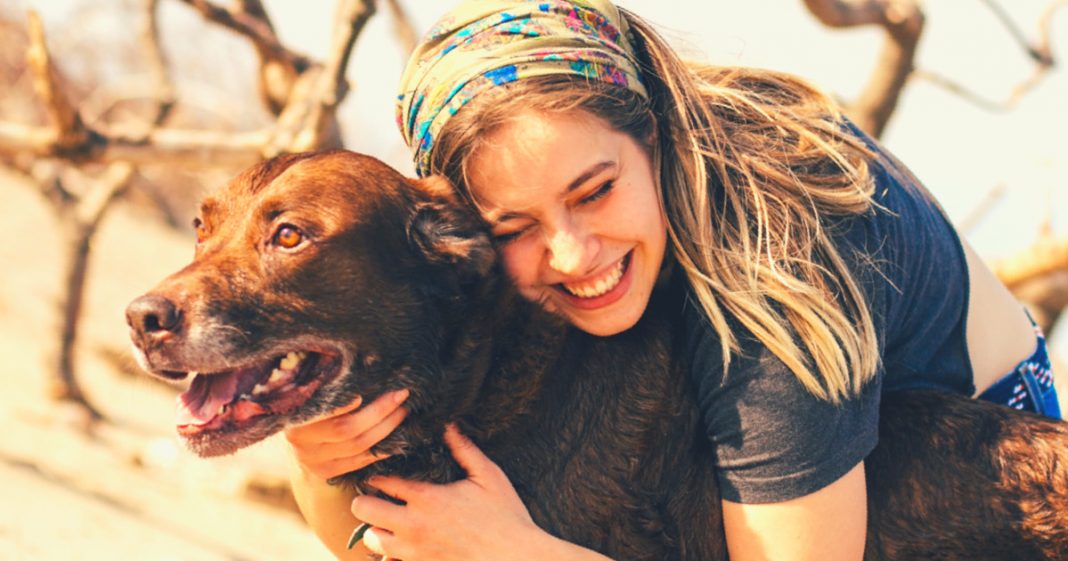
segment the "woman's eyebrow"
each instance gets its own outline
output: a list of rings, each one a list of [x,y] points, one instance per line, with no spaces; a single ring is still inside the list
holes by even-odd
[[[569,193],[575,190],[590,179],[608,168],[615,166],[615,162],[609,160],[600,162],[591,166],[580,174],[570,182],[566,190]]]
[[[573,179],[567,186],[565,192],[570,193],[577,189],[592,178],[606,170],[616,166],[616,162],[611,160],[607,160],[595,164],[586,169]],[[505,211],[498,214],[491,210],[486,217],[486,221],[493,225],[512,220],[527,217],[526,213],[511,211]]]

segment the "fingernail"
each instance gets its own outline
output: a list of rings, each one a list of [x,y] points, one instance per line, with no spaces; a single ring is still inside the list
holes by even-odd
[[[409,397],[410,393],[409,389],[402,389],[394,394],[393,398],[395,403],[400,403],[404,401]]]
[[[363,523],[355,528],[349,539],[347,543],[347,549],[351,550],[356,543],[359,542],[370,527],[370,525],[366,523]]]

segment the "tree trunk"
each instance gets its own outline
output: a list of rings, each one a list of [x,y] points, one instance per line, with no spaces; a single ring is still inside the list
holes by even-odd
[[[60,222],[63,235],[64,271],[64,289],[61,293],[60,302],[62,322],[61,326],[60,349],[56,356],[57,362],[50,390],[52,398],[74,402],[84,407],[94,419],[101,419],[102,415],[90,402],[78,383],[74,369],[75,354],[79,322],[83,308],[83,304],[90,252],[90,242],[96,229],[96,221],[92,224],[83,224],[74,216],[67,216]],[[75,207],[68,207],[69,211],[73,211]]]

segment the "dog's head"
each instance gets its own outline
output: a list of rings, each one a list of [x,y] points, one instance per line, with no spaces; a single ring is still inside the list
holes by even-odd
[[[392,388],[432,385],[438,351],[436,346],[442,338],[441,303],[458,300],[493,267],[494,251],[479,219],[453,196],[450,186],[442,179],[411,180],[373,158],[343,151],[282,156],[247,169],[218,193],[204,199],[196,222],[197,242],[194,261],[128,305],[127,318],[140,363],[151,373],[170,380],[192,379],[188,390],[179,397],[177,424],[193,450],[205,457],[229,453],[269,436],[290,424],[310,420],[351,401],[358,394],[368,397]]]

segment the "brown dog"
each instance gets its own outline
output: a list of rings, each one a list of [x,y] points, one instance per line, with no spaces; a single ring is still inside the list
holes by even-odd
[[[195,261],[131,304],[126,315],[146,369],[171,380],[194,376],[179,409],[179,430],[196,452],[205,456],[230,453],[295,423],[311,419],[364,395],[367,401],[390,389],[409,388],[411,415],[380,447],[397,455],[346,477],[359,488],[370,474],[384,472],[441,482],[464,477],[441,441],[444,423],[455,420],[508,475],[538,524],[556,535],[622,560],[726,560],[715,474],[690,387],[673,346],[680,295],[668,288],[659,290],[638,327],[611,338],[592,337],[567,326],[518,296],[496,268],[494,250],[477,217],[458,203],[442,180],[409,180],[373,158],[337,151],[280,157],[249,169],[202,205]],[[957,396],[930,391],[884,396],[879,448],[866,460],[870,517],[866,560],[1068,560],[1068,425]]]

